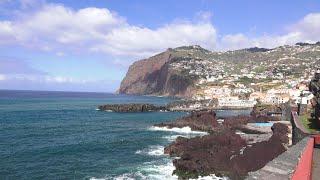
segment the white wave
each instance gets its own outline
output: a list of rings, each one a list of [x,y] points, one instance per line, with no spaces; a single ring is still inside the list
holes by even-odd
[[[160,180],[166,179],[167,180],[177,180],[178,178],[178,176],[172,174],[175,169],[171,159],[166,159],[166,161],[164,161],[159,164],[159,162],[154,162],[146,163],[142,166],[139,169],[139,171],[144,173],[145,175],[145,179]]]
[[[178,137],[183,137],[187,138],[190,136],[178,135],[171,135],[167,136],[164,136],[162,137],[170,142],[171,142],[175,141]]]
[[[152,126],[152,127],[148,129],[154,131],[166,131],[179,133],[184,134],[195,134],[204,135],[208,134],[207,132],[197,131],[192,131],[190,127],[188,126],[182,128],[178,128],[174,127],[175,128],[162,127]]]
[[[146,154],[152,156],[160,156],[164,155],[164,146],[157,145],[155,146],[149,146],[148,148],[141,150],[136,151],[136,154]]]
[[[137,171],[132,173],[127,173],[120,175],[116,177],[99,178],[90,178],[90,180],[120,180],[132,180],[137,179],[148,180],[152,179],[153,180],[164,180],[162,179],[171,180],[178,180],[178,176],[172,174],[175,169],[175,167],[172,162],[171,158],[166,158],[165,161],[156,161],[144,163],[142,166],[138,167]],[[228,180],[228,178],[226,177],[218,177],[213,174],[212,175],[206,176],[201,177],[200,175],[197,179],[198,180]]]
[[[214,174],[212,174],[208,176],[200,176],[195,180],[227,180],[230,178],[224,177],[218,177]],[[192,178],[191,180],[193,180]]]
[[[139,179],[146,179],[146,178],[142,173],[138,172],[134,173],[126,173],[122,175],[118,176],[112,179],[119,180],[134,180],[138,178],[139,176]]]

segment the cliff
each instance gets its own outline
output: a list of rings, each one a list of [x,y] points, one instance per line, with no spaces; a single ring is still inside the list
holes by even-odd
[[[303,77],[304,73],[310,71],[309,67],[318,67],[320,58],[320,44],[299,44],[291,46],[281,46],[273,49],[255,48],[251,48],[232,51],[220,52],[215,52],[209,51],[198,46],[185,46],[167,50],[152,57],[134,62],[129,68],[125,77],[122,81],[118,93],[123,94],[150,95],[172,96],[188,98],[202,92],[202,88],[212,85],[222,85],[223,80],[230,81],[230,79],[236,83],[250,84],[250,83],[264,81],[255,77],[248,82],[241,79],[231,78],[240,74],[251,73],[261,76],[277,78],[281,74],[288,78]],[[270,79],[264,79],[265,82]]]
[[[120,87],[118,91],[121,94],[151,95],[163,95],[167,96],[188,97],[192,92],[194,88],[193,86],[195,82],[196,78],[187,75],[180,69],[175,68],[171,64],[178,61],[192,59],[189,57],[185,57],[183,52],[182,54],[178,47],[175,49],[169,49],[166,51],[152,57],[135,62],[130,66],[128,71],[125,77],[121,83]],[[195,46],[195,51],[207,51],[198,46]]]

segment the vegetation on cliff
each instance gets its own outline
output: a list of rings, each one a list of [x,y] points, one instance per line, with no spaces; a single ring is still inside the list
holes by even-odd
[[[200,84],[207,83],[221,83],[221,81],[231,83],[241,83],[248,87],[252,84],[264,82],[269,83],[275,80],[287,80],[301,77],[312,68],[320,67],[320,44],[306,44],[301,43],[291,46],[282,46],[272,49],[256,48],[252,48],[223,52],[212,52],[197,46],[185,46],[172,49],[171,48],[164,52],[149,58],[137,61],[130,66],[126,75],[121,84],[118,92],[122,94],[160,95],[186,97],[190,97],[201,87]],[[236,76],[243,75],[240,77]]]

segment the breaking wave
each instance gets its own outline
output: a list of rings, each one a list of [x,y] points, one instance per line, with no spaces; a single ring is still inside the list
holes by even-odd
[[[136,151],[135,154],[141,154],[153,156],[160,156],[164,155],[164,146],[156,145],[155,146],[151,146],[145,149]]]
[[[153,126],[148,130],[157,131],[166,131],[179,133],[184,134],[195,134],[204,135],[208,134],[207,132],[197,131],[192,131],[190,127],[189,126],[181,128],[178,128],[174,127],[175,128],[162,127]]]

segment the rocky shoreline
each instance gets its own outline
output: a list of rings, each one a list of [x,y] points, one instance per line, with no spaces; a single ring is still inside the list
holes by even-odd
[[[172,128],[176,127],[180,128],[188,126],[193,130],[198,131],[204,131],[210,134],[189,139],[187,138],[179,137],[172,143],[165,148],[164,152],[172,157],[180,157],[172,161],[176,169],[173,173],[177,175],[182,179],[196,178],[199,176],[214,174],[218,176],[226,176],[232,179],[243,179],[247,176],[248,172],[255,171],[261,168],[267,163],[285,151],[289,142],[288,134],[290,130],[285,124],[279,123],[274,117],[249,115],[250,116],[237,116],[224,119],[224,121],[218,121],[215,112],[211,111],[194,112],[187,116],[168,123],[157,124],[154,126]],[[270,131],[259,130],[251,131],[249,123],[269,122],[267,121],[275,121],[271,128],[269,127]]]
[[[281,121],[284,107],[278,106],[255,106],[249,115],[241,115],[219,119],[214,111],[213,105],[213,101],[208,102],[190,101],[178,101],[162,106],[158,106],[151,104],[110,104],[98,106],[98,109],[102,111],[123,112],[141,112],[164,111],[177,111],[177,109],[184,111],[186,107],[194,107],[187,111],[191,112],[186,116],[170,122],[166,122],[153,125],[156,127],[164,127],[169,129],[189,127],[194,131],[201,131],[209,133],[201,137],[187,138],[179,137],[172,143],[165,147],[164,152],[172,157],[177,157],[172,161],[176,169],[173,173],[177,175],[182,179],[196,178],[199,176],[214,174],[218,176],[226,176],[232,179],[243,179],[247,176],[249,172],[255,171],[261,168],[270,161],[285,151],[290,144],[289,136],[290,130],[286,122]],[[271,126],[261,127],[257,126],[256,123],[269,123],[272,122]],[[197,103],[201,104],[196,109],[193,105]]]
[[[99,105],[97,109],[101,111],[120,112],[141,112],[160,111],[173,111],[190,112],[194,111],[215,110],[236,110],[247,109],[251,109],[253,108],[243,107],[218,107],[215,101],[203,100],[204,101],[189,100],[181,100],[179,101],[175,101],[171,103],[165,105],[159,106],[151,104],[145,103],[140,103],[118,104],[111,104]]]
[[[144,104],[132,103],[130,104],[112,104],[102,105],[98,106],[98,110],[102,111],[119,112],[143,112],[160,111],[167,111],[167,108],[164,106],[156,106],[152,104]]]

